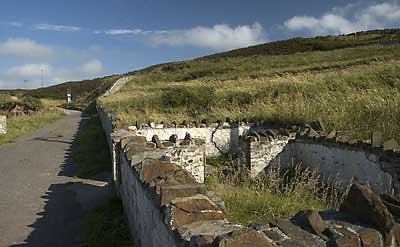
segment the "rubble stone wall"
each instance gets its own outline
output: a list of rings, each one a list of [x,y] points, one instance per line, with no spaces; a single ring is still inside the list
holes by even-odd
[[[352,148],[351,146],[341,145],[326,145],[328,144],[307,140],[296,140],[292,145],[294,145],[295,155],[295,159],[297,163],[305,164],[311,168],[316,169],[321,176],[326,179],[338,179],[346,184],[353,183],[370,184],[375,191],[382,192],[390,192],[393,181],[393,176],[389,172],[384,170],[384,164],[383,164],[379,154],[374,153],[367,149]]]
[[[388,193],[393,191],[400,192],[400,186],[398,180],[398,174],[400,166],[400,153],[389,150],[384,152],[382,148],[372,148],[371,144],[342,142],[331,139],[302,136],[298,136],[297,138],[283,141],[281,140],[269,142],[254,140],[247,140],[243,142],[242,147],[241,163],[249,168],[251,176],[255,177],[272,166],[285,169],[292,165],[302,164],[312,169],[316,169],[323,179],[339,179],[345,186],[352,183],[370,184],[374,191]]]
[[[153,193],[154,193],[149,186],[144,185],[139,175],[136,170],[131,168],[131,162],[127,160],[124,153],[120,150],[119,155],[119,164],[121,167],[121,181],[117,181],[120,183],[120,195],[124,206],[124,210],[127,217],[130,231],[136,246],[157,246],[164,247],[176,246],[172,233],[164,223],[160,208],[156,204]]]
[[[206,127],[200,128],[192,127],[160,128],[152,128],[148,127],[141,129],[137,130],[137,134],[145,136],[149,141],[155,134],[162,140],[168,140],[171,135],[177,135],[179,139],[184,139],[185,135],[188,133],[194,138],[204,139],[206,146],[206,151],[208,156],[217,155],[221,155],[221,153],[239,153],[239,136],[247,133],[250,127],[248,126],[243,126],[224,128],[219,128],[216,126],[212,127]]]
[[[7,132],[7,117],[2,115],[0,115],[0,134],[6,134]]]

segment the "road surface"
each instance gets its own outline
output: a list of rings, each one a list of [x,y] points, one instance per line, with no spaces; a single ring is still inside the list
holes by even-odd
[[[74,178],[77,168],[71,159],[70,155],[74,140],[84,120],[80,112],[69,111],[66,116],[54,123],[31,134],[19,138],[13,143],[0,146],[0,246],[47,246],[51,247],[66,246],[82,246],[80,227],[88,210],[104,200],[111,194],[105,179],[91,180],[85,180]]]

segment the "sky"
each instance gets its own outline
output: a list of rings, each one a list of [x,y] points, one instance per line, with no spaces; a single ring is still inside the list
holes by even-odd
[[[26,0],[2,0],[0,7],[0,89],[29,88],[41,87],[43,77],[44,87],[67,81],[89,79],[114,74],[120,74],[165,62],[184,60],[233,49],[294,37],[310,37],[320,35],[332,35],[349,33],[363,30],[400,27],[400,0],[372,1],[329,1],[311,0],[297,1],[282,0],[278,1],[254,0],[241,1],[237,0],[99,0],[42,0],[38,1]]]

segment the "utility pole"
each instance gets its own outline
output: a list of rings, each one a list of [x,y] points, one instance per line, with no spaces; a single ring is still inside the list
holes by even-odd
[[[42,89],[44,86],[43,73],[43,68],[41,68],[41,77],[42,85]]]

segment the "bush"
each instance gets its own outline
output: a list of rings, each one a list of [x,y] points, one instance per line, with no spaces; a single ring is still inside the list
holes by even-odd
[[[38,111],[38,110],[42,110],[44,107],[41,100],[40,99],[29,96],[24,96],[21,101],[29,106],[29,107]]]
[[[207,112],[213,105],[215,101],[216,94],[216,90],[212,87],[206,86],[183,86],[179,87],[174,87],[165,89],[162,95],[162,100],[163,104],[167,107],[174,108],[186,108],[190,111],[197,113]]]

